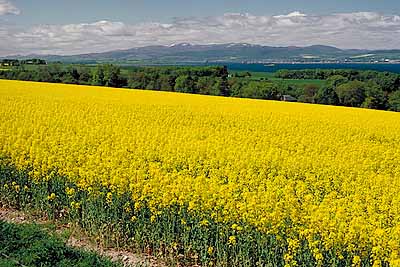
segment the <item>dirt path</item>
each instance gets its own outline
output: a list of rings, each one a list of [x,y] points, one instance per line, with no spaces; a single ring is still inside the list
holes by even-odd
[[[122,262],[125,267],[166,267],[166,265],[152,257],[142,254],[133,253],[128,251],[111,248],[104,248],[91,241],[89,238],[80,232],[73,231],[66,243],[69,246],[95,252],[100,255],[105,256],[116,262]],[[41,224],[50,223],[44,218],[38,218],[29,216],[22,212],[12,209],[0,208],[0,219],[7,222],[20,224],[23,223],[34,223]],[[56,232],[61,232],[70,228],[70,225],[57,225],[57,229]]]

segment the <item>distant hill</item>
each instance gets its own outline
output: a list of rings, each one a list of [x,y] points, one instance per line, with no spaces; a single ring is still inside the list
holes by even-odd
[[[132,64],[136,63],[161,64],[215,62],[309,62],[338,61],[343,62],[347,61],[358,62],[385,61],[400,60],[400,50],[345,50],[330,46],[316,45],[304,47],[291,46],[289,47],[276,47],[256,45],[244,43],[215,44],[203,45],[194,45],[187,43],[181,43],[168,46],[150,46],[99,53],[82,54],[69,56],[47,55],[44,56],[32,55],[17,58],[24,58],[39,57],[51,61],[90,63],[107,62],[114,62]]]

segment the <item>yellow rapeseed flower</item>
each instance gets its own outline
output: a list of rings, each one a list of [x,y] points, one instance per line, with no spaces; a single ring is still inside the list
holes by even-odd
[[[52,201],[56,199],[56,194],[55,193],[51,193],[48,197],[47,195],[47,199],[50,201]]]
[[[294,264],[297,242],[306,241],[316,260],[321,262],[328,251],[336,251],[341,255],[353,255],[353,266],[359,266],[366,255],[371,255],[371,260],[389,262],[395,266],[399,259],[400,221],[400,113],[340,107],[169,93],[137,90],[113,89],[96,87],[0,80],[0,158],[8,158],[18,170],[29,170],[33,181],[49,180],[55,175],[54,170],[92,198],[103,196],[97,188],[101,184],[108,192],[105,197],[109,205],[121,195],[131,195],[131,208],[134,212],[147,207],[152,213],[151,221],[155,223],[157,212],[177,205],[187,208],[191,214],[205,214],[200,220],[211,218],[216,222],[226,224],[235,234],[228,239],[231,246],[242,233],[242,228],[256,229],[262,233],[275,235],[278,241],[292,239],[287,263]],[[15,182],[3,188],[14,192],[18,190]],[[65,193],[72,198],[76,194],[70,187]],[[49,202],[57,198],[53,192],[48,197]]]
[[[236,237],[234,236],[229,236],[228,243],[231,245],[235,245],[236,243]]]
[[[112,204],[113,198],[113,194],[110,192],[108,192],[106,196],[106,201],[108,204]]]

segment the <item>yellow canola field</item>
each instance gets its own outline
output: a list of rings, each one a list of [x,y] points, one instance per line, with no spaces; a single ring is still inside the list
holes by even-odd
[[[367,251],[372,251],[372,259],[391,262],[392,266],[398,266],[400,249],[400,113],[294,103],[216,97],[160,92],[10,81],[0,83],[0,155],[9,156],[19,168],[34,167],[32,175],[38,179],[54,170],[74,181],[82,188],[89,190],[96,182],[108,187],[116,194],[130,192],[134,200],[147,202],[155,213],[161,208],[175,204],[188,205],[190,210],[206,213],[223,222],[239,222],[251,225],[266,233],[285,234],[290,246],[296,249],[298,239],[307,239],[316,259],[329,250],[348,252],[363,257]],[[354,265],[359,260],[356,255]]]

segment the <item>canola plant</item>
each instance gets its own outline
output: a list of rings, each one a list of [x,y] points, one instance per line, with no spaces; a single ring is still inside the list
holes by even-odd
[[[10,81],[0,81],[0,114],[1,202],[27,206],[54,211],[63,210],[88,229],[100,232],[102,225],[112,225],[107,234],[111,241],[130,240],[144,248],[155,248],[162,254],[184,255],[190,262],[213,266],[400,266],[400,113],[328,106],[181,94],[177,93]],[[55,186],[53,181],[62,181]]]

